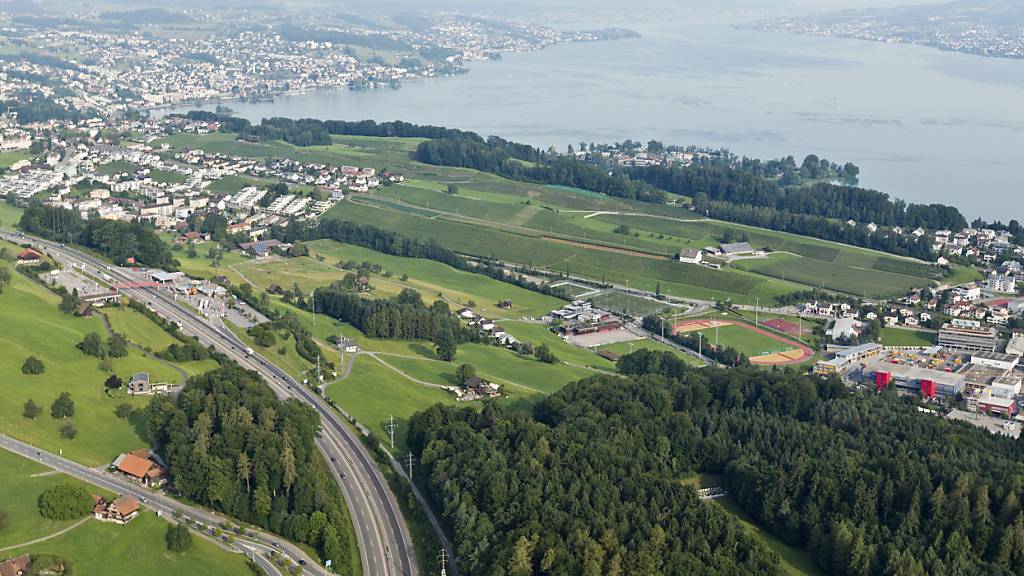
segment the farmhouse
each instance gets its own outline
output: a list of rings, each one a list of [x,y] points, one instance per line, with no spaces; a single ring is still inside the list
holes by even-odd
[[[93,495],[94,504],[93,513],[95,518],[101,521],[114,523],[122,525],[127,523],[138,515],[140,511],[140,504],[135,498],[129,495],[123,495],[110,502],[97,495]]]
[[[471,400],[479,398],[494,398],[500,396],[500,386],[496,384],[489,382],[475,375],[466,379],[462,384],[463,400]]]
[[[168,392],[169,386],[167,383],[151,383],[149,372],[140,372],[132,375],[127,386],[127,392],[131,395],[139,395],[162,394]]]
[[[702,260],[702,251],[698,249],[684,248],[680,250],[678,257],[679,262],[693,264],[699,264]]]
[[[747,242],[735,243],[721,244],[720,249],[722,254],[727,257],[751,254],[755,253],[755,249]]]
[[[25,554],[3,561],[0,565],[0,576],[26,576],[31,573],[32,567],[31,555]]]
[[[145,449],[141,449],[130,453],[120,455],[112,462],[111,467],[126,477],[146,486],[158,487],[166,480],[166,469],[158,456]]]
[[[15,265],[28,265],[30,266],[39,264],[44,256],[41,253],[31,248],[27,248],[16,256],[16,261]]]
[[[254,257],[260,258],[269,255],[274,248],[286,246],[279,241],[280,240],[272,239],[256,242],[239,244],[239,248],[243,251]]]

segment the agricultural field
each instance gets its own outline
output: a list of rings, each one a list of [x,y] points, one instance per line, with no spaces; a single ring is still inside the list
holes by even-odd
[[[861,297],[876,298],[902,295],[916,287],[931,284],[931,281],[919,276],[913,276],[876,269],[870,270],[856,268],[822,260],[782,253],[775,253],[766,258],[742,260],[734,263],[737,268],[759,273],[789,281],[845,293]]]
[[[737,270],[714,270],[701,266],[685,265],[666,258],[583,244],[576,244],[511,233],[459,222],[420,218],[406,214],[362,206],[352,202],[343,202],[334,207],[326,216],[401,231],[406,235],[424,240],[434,239],[457,251],[478,256],[498,258],[563,273],[623,284],[629,281],[631,287],[655,291],[660,283],[664,294],[709,299],[732,299],[744,302],[756,295],[766,301],[798,289],[796,285]]]
[[[622,356],[640,350],[650,350],[656,352],[670,352],[676,355],[686,363],[695,366],[700,366],[704,364],[701,361],[675,348],[649,338],[645,338],[637,340],[617,343],[597,347],[594,351],[608,351]]]
[[[880,343],[885,346],[927,347],[935,345],[937,341],[937,334],[929,331],[911,330],[889,327],[882,327],[880,335]]]
[[[374,275],[373,282],[382,290],[388,285],[393,285],[389,291],[399,292],[406,286],[422,292],[425,301],[436,299],[438,294],[443,294],[445,299],[454,306],[458,303],[464,305],[471,301],[475,303],[474,309],[483,314],[497,316],[540,316],[562,306],[564,302],[557,298],[543,295],[475,273],[455,269],[441,263],[428,260],[393,256],[356,246],[342,244],[327,239],[309,243],[310,253],[323,255],[328,263],[343,262],[353,260],[360,263],[366,261],[381,265],[384,270],[392,273],[391,279]],[[499,308],[496,304],[506,299],[512,300],[513,307],[510,311]],[[402,283],[399,279],[404,274],[408,275],[408,280]]]
[[[653,291],[660,280],[667,293],[703,299],[768,299],[813,285],[862,296],[885,296],[933,283],[936,271],[928,265],[846,245],[701,218],[679,205],[654,205],[601,195],[578,189],[516,182],[473,170],[427,165],[412,160],[410,154],[421,141],[417,139],[334,136],[332,145],[300,148],[281,142],[242,142],[227,134],[175,135],[164,142],[251,158],[280,157],[339,165],[386,167],[404,174],[405,182],[336,206],[326,217],[357,221],[401,231],[406,235],[423,239],[433,238],[461,252],[542,267],[622,283],[626,277],[635,278],[636,286]],[[781,252],[777,259],[739,264],[737,269],[717,271],[703,268],[681,271],[680,266],[667,266],[669,257],[683,247],[700,248],[719,245],[727,231],[742,231],[753,245]],[[448,183],[459,186],[458,195],[447,194]],[[630,233],[615,232],[625,225]]]
[[[5,352],[0,358],[0,404],[8,416],[0,420],[0,432],[4,433],[54,452],[62,449],[65,456],[90,466],[107,463],[119,453],[148,445],[144,430],[136,419],[124,420],[113,416],[117,404],[126,402],[142,409],[149,399],[106,394],[103,386],[108,374],[100,370],[99,359],[84,354],[75,347],[90,332],[106,335],[102,317],[76,318],[57,311],[58,298],[44,288],[15,273],[12,283],[0,294],[0,315],[4,320],[4,329],[0,336],[0,346]],[[168,364],[147,357],[135,350],[129,350],[129,356],[112,360],[113,371],[125,380],[134,372],[149,371],[154,381],[177,382],[182,376]],[[70,392],[75,405],[75,415],[71,420],[79,432],[72,441],[60,437],[59,429],[63,422],[50,417],[49,408],[54,399],[64,391]],[[22,374],[21,365],[31,354],[44,362],[45,373],[40,375]],[[22,417],[23,404],[31,397],[43,410],[43,414],[32,420]]]

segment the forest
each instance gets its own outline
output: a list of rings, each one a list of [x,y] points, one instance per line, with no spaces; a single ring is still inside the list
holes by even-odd
[[[429,307],[425,305],[419,292],[405,287],[398,296],[386,299],[367,299],[335,282],[331,286],[315,289],[316,311],[352,325],[370,338],[413,340],[425,340],[437,343],[443,338],[458,343],[478,340],[477,333],[463,325],[450,311],[446,302],[438,300]]]
[[[30,206],[25,209],[18,224],[22,231],[54,241],[77,244],[97,251],[108,257],[117,265],[124,265],[131,259],[138,263],[168,270],[177,270],[178,264],[167,246],[152,229],[136,222],[125,222],[95,218],[83,221],[78,212],[59,207]]]
[[[960,230],[968,224],[957,208],[937,204],[929,205],[907,204],[901,200],[893,200],[885,193],[867,189],[821,182],[802,186],[781,186],[773,180],[731,167],[718,165],[696,165],[689,167],[674,167],[656,166],[632,168],[628,172],[631,178],[646,182],[663,190],[693,198],[702,193],[711,201],[731,203],[797,214],[807,214],[845,221],[852,219],[861,223],[892,227]]]
[[[455,542],[461,569],[472,574],[779,574],[775,555],[748,540],[720,508],[697,501],[693,490],[679,481],[696,473],[719,473],[730,496],[762,526],[787,544],[807,550],[824,573],[845,576],[997,575],[1024,574],[1024,464],[1024,444],[967,424],[919,412],[912,398],[849,392],[838,380],[823,380],[785,370],[691,368],[672,353],[641,350],[619,359],[620,376],[599,375],[573,384],[536,405],[528,415],[488,403],[482,411],[438,406],[419,413],[410,420],[409,444],[420,463],[415,479],[425,486]]]
[[[151,440],[157,445],[168,464],[171,480],[186,498],[243,521],[252,523],[315,548],[323,558],[334,559],[334,566],[344,572],[351,554],[355,554],[355,543],[348,540],[346,525],[350,522],[341,493],[329,473],[314,442],[320,425],[318,416],[310,406],[294,400],[281,402],[256,374],[229,363],[219,369],[191,378],[179,397],[155,396],[146,409],[146,420]]]
[[[512,180],[543,184],[559,185],[579,188],[608,195],[655,203],[665,203],[668,197],[663,191],[641,181],[633,180],[621,172],[612,174],[604,167],[579,161],[574,158],[559,156],[546,157],[532,147],[509,143],[501,139],[492,137],[484,143],[468,140],[430,140],[420,144],[414,154],[414,159],[428,164],[468,168],[493,173]]]

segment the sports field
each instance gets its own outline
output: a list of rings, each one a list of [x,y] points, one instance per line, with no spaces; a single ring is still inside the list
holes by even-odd
[[[882,345],[889,346],[926,347],[933,346],[937,340],[937,334],[929,331],[906,330],[899,328],[885,327],[881,329],[880,338]]]
[[[608,351],[622,356],[640,350],[649,350],[657,352],[671,352],[688,364],[696,366],[704,365],[701,361],[677,349],[648,338],[624,342],[620,342],[602,346],[596,348],[597,351]]]
[[[674,333],[700,333],[707,344],[734,348],[749,358],[752,364],[765,365],[785,365],[801,363],[813,357],[813,351],[807,346],[754,326],[730,320],[710,318],[707,319],[689,320],[674,325]]]

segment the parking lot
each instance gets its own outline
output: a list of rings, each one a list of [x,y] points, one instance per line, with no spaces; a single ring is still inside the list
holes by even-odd
[[[1002,434],[1011,437],[1015,439],[1019,437],[1021,430],[1021,425],[1019,422],[1011,421],[978,413],[969,412],[961,410],[953,410],[946,416],[949,418],[964,421],[976,426],[983,428],[994,434]]]

